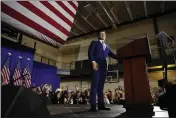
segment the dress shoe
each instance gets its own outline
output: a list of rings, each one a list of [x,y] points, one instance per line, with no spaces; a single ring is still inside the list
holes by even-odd
[[[90,107],[92,108],[88,111],[93,112],[98,112],[98,109],[95,107]]]
[[[98,109],[101,110],[109,110],[111,109],[104,106],[99,106]]]

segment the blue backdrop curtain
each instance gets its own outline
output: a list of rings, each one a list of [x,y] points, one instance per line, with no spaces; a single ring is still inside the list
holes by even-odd
[[[26,47],[27,46],[23,46],[19,44],[9,41],[5,39],[2,39],[1,54],[1,68],[2,66],[5,62],[8,56],[8,53],[11,53],[10,62],[10,68],[11,80],[15,69],[16,68],[19,57],[20,56],[22,57],[21,68],[23,73],[23,70],[27,63],[27,58],[30,58],[29,64],[31,73],[32,71],[33,66],[34,54],[34,49]]]
[[[35,62],[34,60],[33,67],[32,80],[32,84],[34,84],[38,86],[40,86],[46,84],[51,84],[53,88],[54,91],[58,88],[60,87],[60,79],[57,75],[57,67],[49,65],[43,63]]]

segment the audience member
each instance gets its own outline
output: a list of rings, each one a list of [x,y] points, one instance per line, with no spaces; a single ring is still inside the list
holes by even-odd
[[[34,88],[33,91],[39,94],[42,94],[47,102],[47,104],[82,104],[89,104],[90,98],[90,89],[86,89],[85,86],[83,89],[79,89],[76,85],[75,87],[75,90],[69,90],[68,86],[65,87],[65,89],[62,87],[55,90],[57,91],[53,92],[52,90],[52,86],[48,84],[47,84],[43,86],[42,90],[38,88]],[[124,90],[121,86],[117,86],[119,87],[112,91],[109,88],[104,94],[104,100],[105,104],[124,104],[125,98],[125,94]],[[153,104],[157,104],[158,97],[164,93],[164,89],[160,88],[156,91],[156,88],[152,88],[155,90],[155,93],[151,88],[151,93],[153,100]]]

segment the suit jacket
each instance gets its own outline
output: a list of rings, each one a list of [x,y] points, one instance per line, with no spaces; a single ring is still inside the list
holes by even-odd
[[[95,41],[92,41],[89,47],[88,52],[88,58],[90,62],[94,61],[98,63],[100,67],[102,64],[102,66],[106,66],[107,68],[107,63],[106,59],[109,55],[111,58],[117,59],[117,58],[116,54],[113,53],[108,45],[106,45],[106,49],[104,51],[102,44],[99,40]]]

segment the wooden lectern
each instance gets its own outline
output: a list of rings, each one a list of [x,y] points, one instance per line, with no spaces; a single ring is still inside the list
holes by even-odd
[[[125,98],[125,103],[124,107],[126,108],[126,114],[129,116],[152,116],[153,114],[153,106],[151,105],[152,99],[150,91],[148,76],[146,61],[146,58],[151,56],[151,53],[148,39],[146,38],[141,38],[143,39],[138,39],[117,50],[117,55],[118,59],[123,60],[123,74],[124,78]]]

